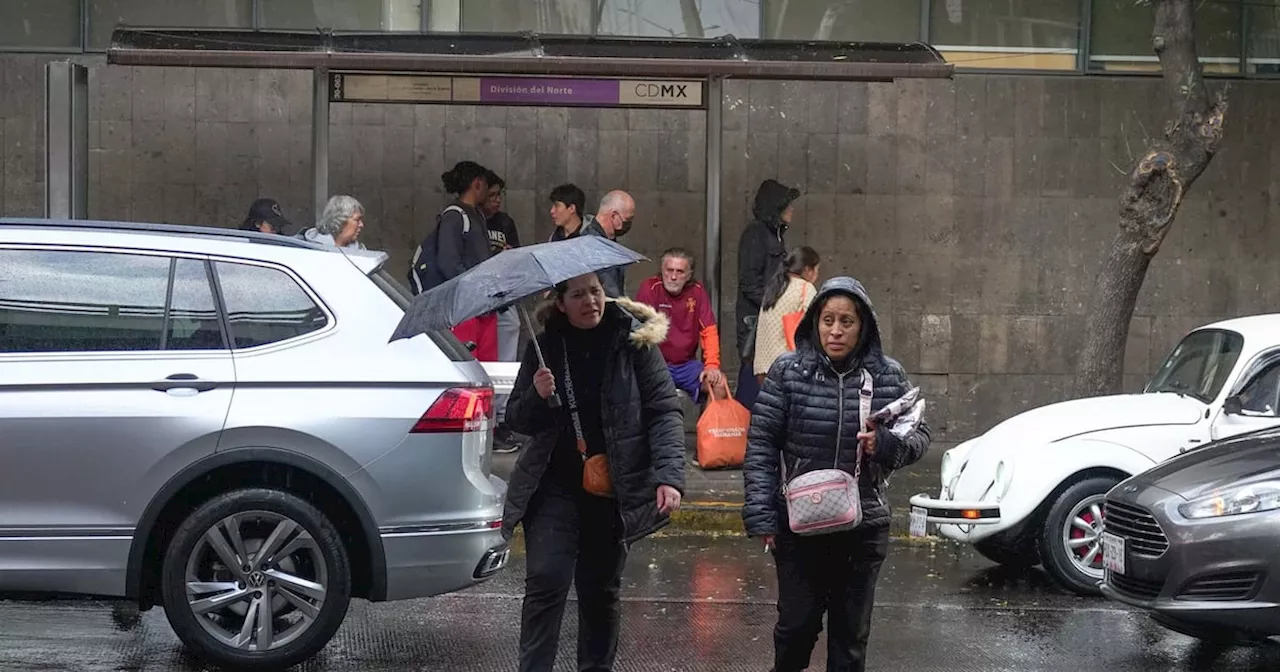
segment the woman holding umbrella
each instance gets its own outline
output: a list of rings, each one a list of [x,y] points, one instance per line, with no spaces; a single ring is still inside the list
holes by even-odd
[[[592,272],[556,285],[553,304],[543,310],[544,330],[527,348],[505,413],[512,430],[533,437],[511,476],[502,526],[507,537],[523,522],[527,549],[527,574],[520,635],[520,671],[551,671],[556,656],[562,618],[570,586],[577,586],[579,616],[578,670],[612,670],[619,636],[621,576],[629,545],[664,526],[680,503],[684,482],[684,440],[681,405],[659,348],[667,333],[667,320],[651,307],[623,298],[607,301],[598,276]]]

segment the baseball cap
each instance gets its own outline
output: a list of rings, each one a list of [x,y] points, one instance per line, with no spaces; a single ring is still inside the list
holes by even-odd
[[[280,233],[287,233],[292,227],[292,223],[283,216],[281,206],[275,199],[263,198],[253,202],[244,223],[245,228],[251,228],[256,222],[266,221],[276,228]]]

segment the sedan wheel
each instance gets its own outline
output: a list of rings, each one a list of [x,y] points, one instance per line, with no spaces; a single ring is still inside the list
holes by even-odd
[[[217,498],[200,507],[182,523],[164,558],[164,602],[167,616],[177,635],[198,655],[223,666],[243,668],[277,668],[291,666],[313,655],[328,642],[345,616],[350,597],[351,581],[346,552],[332,524],[320,511],[289,493],[267,490],[241,490]]]

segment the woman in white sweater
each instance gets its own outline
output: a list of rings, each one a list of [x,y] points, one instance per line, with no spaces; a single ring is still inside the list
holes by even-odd
[[[788,342],[784,319],[787,314],[805,312],[817,293],[814,284],[819,276],[820,256],[814,249],[804,246],[792,249],[776,273],[766,281],[757,327],[753,372],[761,383],[776,359],[792,349]]]

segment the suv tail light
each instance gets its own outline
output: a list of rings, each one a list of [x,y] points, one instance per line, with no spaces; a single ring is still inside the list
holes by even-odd
[[[489,421],[494,417],[494,394],[492,387],[460,387],[447,389],[431,406],[414,425],[410,433],[453,433],[479,431],[486,429]]]

